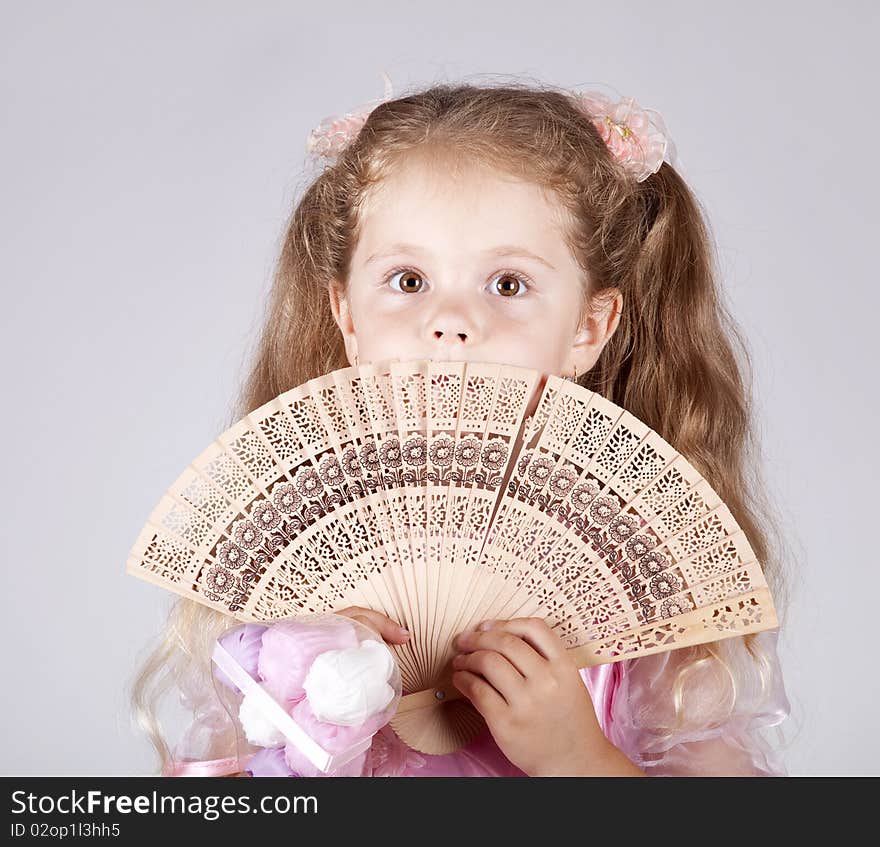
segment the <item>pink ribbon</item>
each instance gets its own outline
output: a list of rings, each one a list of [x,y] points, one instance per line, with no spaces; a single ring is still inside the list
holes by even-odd
[[[162,776],[166,777],[187,776],[221,776],[239,772],[240,768],[240,761],[237,756],[218,759],[208,760],[180,761],[171,759],[162,771]]]

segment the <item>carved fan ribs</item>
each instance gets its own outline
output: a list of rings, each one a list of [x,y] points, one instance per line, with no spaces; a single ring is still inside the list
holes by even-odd
[[[331,372],[281,394],[229,428],[186,468],[157,504],[128,555],[127,572],[245,621],[265,621],[359,605],[376,609],[401,622],[414,634],[406,645],[391,645],[401,669],[405,697],[393,724],[404,739],[426,753],[456,749],[482,727],[482,719],[447,682],[453,638],[485,618],[542,617],[566,643],[581,667],[778,627],[767,583],[748,541],[724,503],[690,463],[644,423],[600,395],[555,376],[504,364],[416,360],[373,363]],[[525,416],[532,394],[544,382],[533,416]]]

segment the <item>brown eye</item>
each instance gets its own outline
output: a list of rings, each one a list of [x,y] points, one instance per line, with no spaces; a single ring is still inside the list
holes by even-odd
[[[419,291],[422,287],[423,283],[419,274],[410,270],[405,270],[401,272],[394,272],[388,281],[393,279],[398,276],[400,277],[400,286],[399,290],[405,293],[410,293]]]
[[[500,281],[496,287],[499,292],[504,296],[516,296],[523,284],[521,280],[515,275],[509,273],[505,273],[500,276]]]

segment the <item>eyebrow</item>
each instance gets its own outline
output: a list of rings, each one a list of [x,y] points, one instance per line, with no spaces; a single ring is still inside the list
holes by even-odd
[[[556,268],[548,261],[542,257],[520,246],[512,245],[501,245],[484,251],[484,256],[495,258],[506,256],[525,258],[535,261],[555,272]],[[374,253],[367,259],[365,264],[369,264],[377,260],[402,253],[421,254],[428,252],[415,245],[404,243],[391,244],[388,249]]]

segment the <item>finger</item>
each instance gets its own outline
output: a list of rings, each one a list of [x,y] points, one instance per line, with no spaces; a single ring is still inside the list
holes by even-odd
[[[480,623],[474,632],[492,632],[499,631],[508,632],[520,637],[545,658],[551,661],[555,661],[568,656],[566,646],[556,633],[552,631],[543,619],[532,617],[528,618],[517,618],[507,621],[490,620]]]
[[[359,621],[367,626],[381,636],[384,640],[399,643],[405,642],[410,636],[408,632],[396,622],[384,614],[364,607],[352,606],[338,612],[337,613]]]
[[[473,652],[460,654],[453,659],[452,666],[455,670],[467,671],[482,676],[503,698],[508,705],[514,705],[520,698],[525,680],[523,676],[507,658],[494,650],[478,650]]]
[[[456,687],[477,709],[491,724],[494,717],[503,712],[507,707],[506,701],[485,679],[468,671],[455,671],[452,676],[452,682]]]
[[[546,663],[545,657],[523,638],[509,631],[497,627],[486,631],[473,631],[462,633],[456,640],[456,645],[463,655],[470,655],[476,651],[492,651],[504,658],[521,677],[533,677],[543,669]]]

